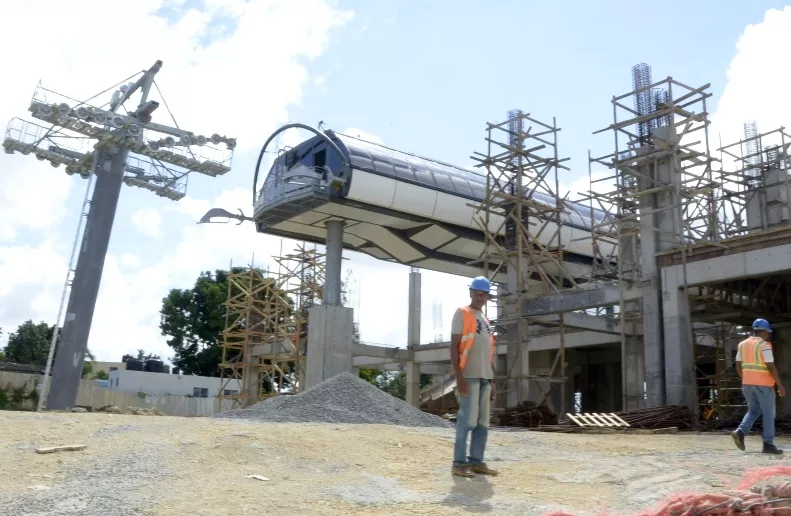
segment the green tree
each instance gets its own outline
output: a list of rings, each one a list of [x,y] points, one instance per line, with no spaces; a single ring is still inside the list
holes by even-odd
[[[4,350],[5,360],[12,362],[21,364],[38,365],[45,366],[47,360],[54,327],[42,321],[35,325],[30,319],[20,325],[14,333],[9,334],[8,342]]]
[[[89,349],[87,349],[83,367],[82,378],[87,379],[94,377],[92,374],[93,372],[93,364],[96,360],[96,358]]]
[[[98,370],[93,376],[94,379],[101,380],[108,380],[109,378],[109,374],[104,370]]]
[[[167,297],[163,298],[160,327],[163,336],[168,337],[167,345],[174,350],[175,355],[171,360],[174,366],[179,368],[187,375],[219,376],[222,353],[219,343],[220,336],[225,327],[227,309],[225,305],[228,294],[228,276],[226,271],[217,270],[213,273],[206,271],[201,273],[191,289],[172,289]],[[283,292],[282,297],[293,307],[293,301]],[[234,273],[242,273],[244,268],[233,268]],[[261,291],[261,300],[269,289]]]

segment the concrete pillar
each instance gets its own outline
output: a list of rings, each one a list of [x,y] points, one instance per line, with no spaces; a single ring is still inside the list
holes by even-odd
[[[322,305],[311,307],[308,314],[308,324],[310,329],[308,333],[307,360],[305,379],[305,387],[309,388],[325,380],[344,372],[353,373],[352,360],[352,351],[354,330],[353,319],[353,309],[341,306],[341,273],[343,234],[343,221],[329,221],[327,225],[327,244],[326,248],[324,296]]]
[[[662,336],[664,348],[665,402],[669,404],[685,404],[698,411],[697,387],[689,305],[683,277],[675,277],[674,273],[672,278],[662,274],[661,297]],[[680,248],[682,244],[682,222],[678,208],[657,211],[657,241],[658,251],[663,251]],[[655,170],[657,182],[672,188],[657,193],[657,207],[671,206],[681,202],[675,195],[674,190],[680,187],[680,178],[675,156],[668,156],[656,162]],[[654,132],[654,138],[664,140],[663,145],[671,146],[677,143],[678,138],[674,125],[658,127]],[[650,308],[644,307],[644,311],[648,312]]]
[[[310,388],[323,381],[344,372],[352,373],[353,309],[335,305],[320,305],[309,308],[308,353],[307,357],[306,388]]]
[[[413,267],[410,272],[409,277],[409,295],[407,341],[407,348],[411,354],[414,347],[420,344],[421,322],[421,274],[417,268]],[[409,360],[406,364],[406,401],[415,407],[419,406],[420,394],[420,376],[421,372],[419,363]]]
[[[691,335],[689,330],[690,318],[685,292],[680,288],[683,283],[683,278],[679,278],[680,270],[674,267],[669,267],[661,270],[662,282],[663,316],[665,378],[666,382],[666,403],[686,405],[697,411],[698,406],[694,353]]]
[[[521,402],[530,399],[530,382],[528,378],[530,370],[530,354],[528,350],[528,325],[526,320],[521,317],[521,307],[518,302],[519,296],[525,294],[519,291],[524,288],[529,271],[525,270],[518,271],[516,258],[509,262],[507,273],[506,301],[498,309],[498,315],[502,313],[507,322],[504,325],[507,331],[507,342],[506,369],[499,372],[501,376],[510,376],[506,386],[507,391],[506,402],[508,407],[514,406]]]
[[[323,304],[341,306],[341,273],[343,241],[343,221],[337,220],[333,220],[326,223],[327,233],[327,239],[325,265],[325,282]]]
[[[643,336],[637,333],[639,319],[644,318],[644,312],[639,301],[624,302],[624,312],[622,320],[626,333],[621,349],[621,361],[620,385],[617,390],[621,395],[620,399],[615,402],[617,407],[623,410],[631,410],[641,408],[645,405],[646,350],[649,340],[644,340]],[[640,279],[638,266],[640,254],[637,235],[631,231],[637,229],[637,223],[633,222],[633,227],[626,226],[627,235],[620,239],[622,267],[625,278],[632,281]],[[659,300],[655,292],[653,304],[649,298],[648,305],[654,307]],[[658,385],[664,390],[664,381],[662,377]],[[615,381],[616,376],[611,376],[611,382]],[[655,332],[652,334],[659,338],[659,334]],[[642,303],[646,303],[645,295]],[[653,339],[651,345],[656,345]]]
[[[656,255],[659,249],[659,236],[656,230],[658,201],[656,194],[641,196],[639,200],[640,224],[640,260],[639,277],[643,290],[641,311],[643,324],[643,342],[642,357],[638,358],[633,350],[625,350],[622,368],[625,404],[624,410],[638,408],[638,400],[642,404],[644,380],[646,392],[645,402],[650,408],[665,405],[665,372],[662,327],[662,304],[660,298],[660,288],[659,273]],[[646,190],[657,187],[650,179],[656,180],[655,163],[648,162],[639,168],[644,177],[640,179],[640,190]],[[636,373],[636,368],[642,365],[642,374]],[[653,147],[646,147],[646,151],[652,151]]]

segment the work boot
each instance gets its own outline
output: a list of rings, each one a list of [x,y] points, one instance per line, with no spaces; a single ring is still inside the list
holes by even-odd
[[[468,468],[474,473],[475,473],[493,476],[496,476],[500,473],[496,470],[491,469],[484,463],[480,463],[478,464],[472,465]]]
[[[461,465],[457,466],[453,466],[451,470],[452,475],[469,478],[474,478],[475,474],[471,472],[469,466],[465,465]]]
[[[734,441],[737,448],[743,451],[745,450],[744,437],[745,437],[741,430],[732,431],[731,435]]]
[[[784,451],[775,446],[773,443],[764,443],[762,452],[764,453],[771,454],[779,455],[784,453]]]

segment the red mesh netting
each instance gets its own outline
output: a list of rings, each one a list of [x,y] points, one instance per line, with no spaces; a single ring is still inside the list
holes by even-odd
[[[669,496],[654,509],[639,512],[636,516],[719,516],[724,515],[791,516],[791,482],[785,482],[772,484],[765,481],[771,478],[781,476],[791,476],[791,466],[756,467],[746,471],[736,490],[717,494],[679,493]],[[571,513],[555,511],[543,516],[576,516]]]

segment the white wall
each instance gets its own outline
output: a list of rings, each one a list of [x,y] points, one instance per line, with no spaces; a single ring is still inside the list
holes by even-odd
[[[109,389],[118,392],[143,393],[153,395],[200,396],[211,398],[218,396],[221,385],[221,379],[212,377],[181,375],[124,370],[110,371],[109,378]],[[241,389],[239,380],[225,380],[225,390],[234,390],[238,393]],[[201,393],[195,392],[196,388],[202,389]]]
[[[217,398],[201,398],[148,394],[142,397],[136,393],[114,392],[99,386],[97,381],[82,379],[80,383],[76,401],[76,406],[90,407],[95,410],[109,405],[116,406],[123,410],[129,407],[150,408],[157,408],[168,416],[208,417],[233,408],[232,400],[223,400],[221,404]],[[33,375],[0,371],[0,388],[15,388],[24,387],[26,393],[34,390],[43,377],[39,375]],[[23,408],[30,409],[35,409],[35,403],[29,400]]]

